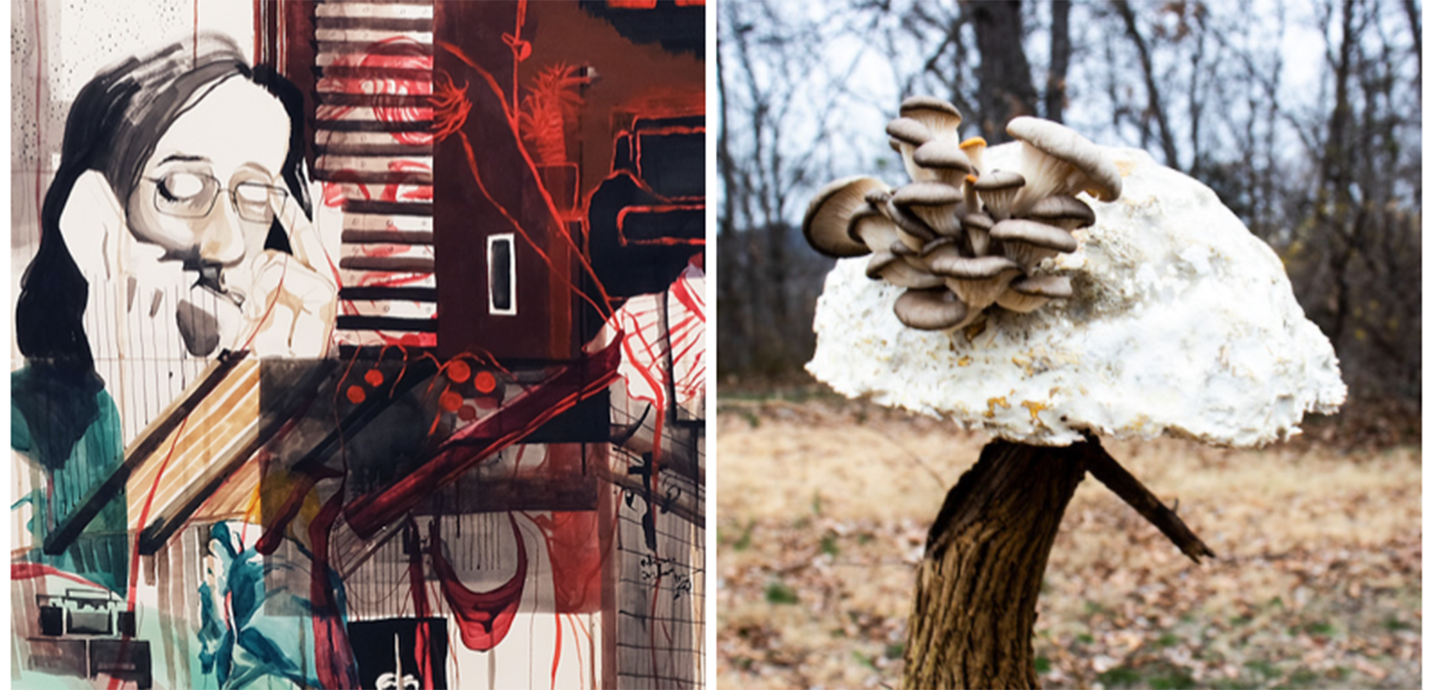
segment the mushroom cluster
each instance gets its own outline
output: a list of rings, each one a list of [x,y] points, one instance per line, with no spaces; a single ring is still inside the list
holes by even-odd
[[[952,105],[935,97],[911,97],[901,104],[900,117],[887,124],[891,147],[900,153],[912,182],[893,190],[875,177],[857,176],[831,182],[811,202],[803,220],[803,234],[814,249],[833,258],[870,255],[866,275],[907,289],[894,302],[894,313],[905,326],[922,330],[953,331],[975,322],[991,304],[1024,314],[1072,293],[1069,277],[1046,272],[1046,260],[1079,248],[1073,231],[1094,224],[1095,212],[1076,196],[1083,191],[1106,203],[1120,198],[1121,174],[1099,147],[1064,125],[1033,117],[1015,117],[1005,129],[1022,147],[1018,170],[985,170],[983,138],[959,140],[960,112]]]

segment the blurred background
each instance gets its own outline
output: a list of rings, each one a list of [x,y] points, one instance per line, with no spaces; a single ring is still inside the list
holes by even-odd
[[[1351,399],[1338,416],[1307,420],[1301,439],[1266,450],[1223,450],[1172,440],[1105,445],[1167,502],[1182,500],[1181,513],[1222,557],[1198,569],[1095,482],[1082,484],[1055,545],[1040,606],[1036,666],[1048,686],[1124,687],[1408,686],[1419,683],[1420,524],[1421,14],[1418,0],[995,2],[884,0],[740,0],[718,7],[718,369],[720,385],[720,666],[722,685],[750,687],[892,686],[898,682],[914,564],[944,493],[986,440],[939,422],[837,398],[802,369],[814,351],[813,308],[832,262],[808,248],[798,226],[817,189],[837,177],[866,173],[898,186],[905,175],[882,130],[905,96],[927,94],[951,100],[966,117],[960,133],[1001,144],[1009,118],[1030,113],[1061,122],[1103,145],[1143,147],[1157,160],[1203,181],[1283,260],[1299,303],[1334,344]]]

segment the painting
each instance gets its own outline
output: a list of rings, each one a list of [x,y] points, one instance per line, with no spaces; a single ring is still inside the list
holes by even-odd
[[[693,688],[704,684],[706,363],[704,1],[593,1],[287,0],[82,3],[30,0],[12,5],[12,66],[11,683],[13,687],[138,688]]]

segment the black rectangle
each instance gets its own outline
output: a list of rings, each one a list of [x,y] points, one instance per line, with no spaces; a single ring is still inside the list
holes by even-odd
[[[502,311],[507,312],[513,310],[512,294],[513,276],[511,275],[513,240],[506,238],[494,238],[490,244],[490,307],[492,311]]]
[[[520,443],[600,443],[607,442],[609,438],[610,406],[609,390],[604,390],[580,402],[572,408],[555,417],[523,439]]]
[[[639,138],[639,154],[637,163],[643,181],[658,194],[665,197],[704,197],[706,177],[705,170],[706,140],[704,131],[689,133],[655,133],[641,132]]]

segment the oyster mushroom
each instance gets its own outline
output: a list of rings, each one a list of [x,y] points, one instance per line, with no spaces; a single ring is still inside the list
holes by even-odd
[[[924,245],[918,254],[921,260],[934,271],[934,267],[937,263],[963,257],[957,238],[941,237]]]
[[[964,216],[961,222],[969,243],[969,247],[972,255],[978,257],[985,256],[989,250],[990,239],[989,234],[994,225],[994,221],[989,215],[982,212],[972,212]]]
[[[920,258],[918,250],[911,248],[905,241],[897,241],[891,245],[888,252],[902,259],[911,266],[919,270],[925,271],[929,271],[929,266]],[[901,238],[905,237],[904,233],[901,233]]]
[[[853,215],[870,207],[866,199],[867,194],[878,189],[887,189],[886,185],[878,179],[864,176],[853,176],[834,181],[821,190],[809,205],[802,222],[802,233],[809,244],[822,254],[838,258],[859,256],[871,251],[863,243],[850,238],[848,228]]]
[[[1044,276],[1031,276],[1017,280],[996,298],[997,303],[1004,308],[1019,313],[1028,313],[1042,306],[1051,299],[1069,298],[1073,293],[1069,276],[1053,275]]]
[[[987,145],[985,140],[981,137],[970,137],[959,144],[959,148],[967,157],[970,160],[971,166],[976,172],[983,172],[985,169],[983,163],[983,155]]]
[[[866,265],[866,276],[873,280],[882,280],[901,287],[927,289],[943,286],[943,279],[927,271],[915,267],[889,251],[874,253]]]
[[[1021,144],[1020,172],[1028,182],[1015,202],[1017,208],[1024,209],[1040,199],[1056,195],[1073,196],[1084,191],[1102,201],[1113,201],[1121,196],[1122,184],[1118,170],[1102,149],[1075,131],[1058,123],[1032,117],[1024,116],[1012,119],[1005,130]]]
[[[920,179],[918,168],[913,160],[914,151],[920,146],[934,139],[934,134],[926,125],[919,121],[911,118],[902,117],[890,121],[887,125],[886,131],[893,141],[898,142],[898,149],[901,153],[907,175],[913,180]]]
[[[926,126],[932,133],[936,141],[943,143],[948,148],[953,149],[957,147],[959,142],[958,129],[963,119],[960,113],[951,103],[935,97],[927,96],[913,96],[903,101],[899,110],[900,117],[917,120]]]
[[[1094,211],[1084,202],[1073,196],[1056,195],[1040,199],[1026,213],[1027,218],[1053,225],[1067,231],[1073,231],[1079,228],[1088,227],[1094,224],[1096,217]]]
[[[1021,266],[1027,275],[1033,272],[1036,266],[1042,261],[1063,252],[1073,252],[1078,246],[1076,239],[1068,232],[1052,225],[1024,219],[1012,219],[996,223],[990,232],[991,240],[1001,242],[1005,254]]]
[[[902,324],[919,330],[946,331],[957,329],[966,322],[969,311],[967,305],[951,291],[944,289],[933,289],[925,290],[909,289],[898,298],[893,307],[893,311]]]
[[[922,145],[914,151],[913,160],[922,176],[916,181],[929,181],[940,182],[958,188],[966,176],[972,173],[969,159],[957,148],[937,139]]]
[[[1001,256],[969,257],[962,256],[932,264],[932,270],[943,278],[946,286],[968,305],[975,316],[996,301],[997,297],[1006,291],[1012,281],[1021,274],[1020,266],[1012,260]]]
[[[937,235],[927,224],[908,209],[897,205],[892,197],[882,209],[886,216],[892,220],[900,231],[899,236],[900,240],[913,251],[917,251],[927,242],[934,239]]]
[[[876,208],[868,208],[855,213],[851,218],[847,231],[851,240],[865,245],[871,252],[878,253],[887,251],[892,244],[899,240],[899,231],[895,223]]]
[[[1012,171],[996,170],[981,176],[974,184],[976,190],[987,211],[997,220],[1002,221],[1010,218],[1012,203],[1022,188],[1026,186],[1027,177]]]
[[[960,221],[955,214],[956,208],[963,202],[963,195],[960,189],[940,182],[913,182],[896,190],[891,200],[892,204],[913,213],[938,234],[948,237],[959,237],[961,233]]]

